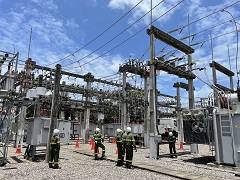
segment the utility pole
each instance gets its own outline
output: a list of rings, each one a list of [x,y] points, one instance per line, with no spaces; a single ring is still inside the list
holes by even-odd
[[[56,128],[57,122],[58,109],[59,103],[60,86],[61,74],[61,65],[59,64],[57,64],[56,67],[54,83],[54,90],[52,100],[52,104],[50,118],[50,123],[48,137],[47,147],[46,154],[45,162],[48,163],[49,159],[50,147],[50,143],[52,135],[54,128]]]
[[[122,96],[121,111],[121,126],[122,130],[126,130],[127,118],[127,112],[126,97],[126,71],[121,72],[123,73],[123,81],[122,92]]]
[[[176,107],[177,113],[177,117],[178,133],[178,144],[180,148],[180,143],[183,142],[184,137],[183,132],[183,122],[181,114],[181,110],[180,95],[180,88],[182,88],[186,90],[187,91],[189,91],[189,87],[188,84],[180,82],[180,83],[178,82],[176,83],[174,83],[173,88],[174,86],[177,90],[177,109]],[[193,88],[194,90],[194,87]]]
[[[149,107],[147,102],[149,102],[148,89],[148,78],[146,77],[144,77],[144,102],[145,100],[144,107],[144,146],[149,148]]]
[[[86,102],[84,110],[84,131],[82,133],[85,145],[86,144],[88,143],[89,135],[89,129],[90,113],[90,109],[89,105],[90,99],[90,93],[87,93],[86,96]],[[91,83],[92,81],[93,83],[94,77],[91,73],[87,73],[84,77],[84,81],[88,82],[87,83],[87,90],[91,90]]]
[[[150,35],[150,74],[149,78],[150,86],[150,99],[149,103],[150,111],[150,127],[149,131],[150,139],[149,137],[150,149],[150,158],[158,159],[157,158],[157,143],[155,142],[156,128],[156,89],[156,85],[155,62],[155,54],[154,39],[154,35],[152,32]]]
[[[189,96],[189,109],[193,109],[194,107],[194,93],[193,80],[194,79],[190,78],[188,80],[188,88],[189,92],[188,90]],[[190,69],[188,69],[191,73],[192,69],[192,58],[191,54],[188,54],[188,68]]]

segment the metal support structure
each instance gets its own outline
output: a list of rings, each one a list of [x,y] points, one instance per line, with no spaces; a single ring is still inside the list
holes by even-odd
[[[82,133],[83,137],[83,140],[86,145],[88,143],[89,135],[89,131],[90,115],[90,108],[89,104],[90,100],[91,99],[90,94],[86,94],[86,98],[84,110],[84,128]],[[88,91],[89,90],[91,89],[91,82],[93,82],[94,77],[91,73],[87,73],[84,78],[84,82],[85,80],[87,83],[86,87]]]
[[[0,160],[0,166],[2,166],[6,165],[7,161],[8,144],[9,140],[10,131],[11,127],[10,128],[11,122],[11,110],[13,106],[13,100],[9,99],[10,98],[5,98],[3,101],[3,111],[1,115],[1,146],[2,150],[1,152],[2,156]]]
[[[150,74],[149,78],[150,86],[150,99],[149,103],[150,111],[150,125],[149,134],[150,136],[149,140],[150,146],[150,158],[157,159],[158,153],[157,151],[158,147],[158,142],[157,144],[155,140],[156,132],[156,123],[157,119],[156,114],[156,84],[155,59],[155,54],[154,39],[154,35],[152,32],[150,35],[150,57]]]
[[[144,79],[144,98],[145,102],[144,111],[144,146],[149,148],[149,127],[150,129],[149,124],[149,107],[147,102],[149,102],[148,99],[149,98],[148,93],[149,95],[148,90],[148,80],[146,76]]]
[[[218,90],[215,88],[217,87],[220,89],[224,90],[222,91],[227,91],[228,93],[228,91],[233,93],[234,91],[233,84],[233,80],[234,72],[233,72],[230,70],[226,68],[220,64],[214,61],[213,61],[208,65],[212,68],[213,82],[214,86],[217,86],[215,87],[214,87],[213,91],[214,95],[214,104],[216,107],[219,103],[218,96]],[[230,89],[217,83],[217,70],[226,75],[230,78]]]
[[[22,147],[23,141],[24,131],[24,127],[26,115],[26,111],[27,107],[25,106],[21,106],[19,109],[19,116],[17,118],[17,128],[16,135],[15,148],[16,146],[17,148],[19,141]]]
[[[217,83],[216,69],[214,61],[212,61],[212,70],[213,80],[213,84],[216,85]],[[218,94],[216,89],[214,86],[213,90],[214,98],[214,105],[216,106],[218,103],[217,94]]]
[[[90,118],[90,109],[87,104],[86,104],[84,110],[84,130],[85,132],[83,133],[84,137],[83,140],[84,138],[84,143],[87,144],[88,142],[89,136],[88,138],[89,134],[89,130]],[[87,81],[87,89],[91,89],[91,82],[89,81]],[[86,98],[86,103],[91,102],[90,101],[90,97],[88,95]]]
[[[17,117],[17,125],[16,136],[15,147],[17,147],[19,142],[20,142],[22,147],[23,142],[24,130],[24,126],[25,122],[26,114],[27,107],[26,106],[22,106],[20,107],[19,108],[19,117]],[[21,85],[23,89],[22,90],[23,95],[24,97],[26,93],[32,86],[32,75],[33,65],[36,63],[30,58],[28,58],[25,63],[25,76],[26,78],[22,80],[22,85]],[[15,81],[14,85],[16,83]],[[16,78],[15,79],[16,81]]]
[[[178,147],[180,147],[180,143],[183,142],[183,124],[181,116],[181,110],[180,95],[180,88],[178,85],[177,90],[177,109],[176,107],[177,111],[177,121],[178,125],[177,123],[178,127]]]
[[[189,96],[189,109],[193,109],[194,107],[194,92],[193,79],[188,79],[188,88],[189,92],[188,90]],[[189,71],[192,71],[192,57],[190,53],[188,56],[188,63]]]
[[[12,112],[14,105],[14,101],[16,88],[14,84],[16,77],[16,73],[19,53],[13,53],[2,51],[0,49],[0,67],[4,66],[3,65],[3,64],[9,68],[4,68],[0,70],[0,74],[4,74],[0,76],[0,92],[1,106],[0,127],[0,135],[1,139],[0,144],[0,166],[2,166],[6,165],[7,161],[8,146],[9,138],[12,126],[12,124],[14,113]]]
[[[37,104],[35,104],[34,111],[34,117],[39,117],[40,115],[40,106],[37,102]],[[41,87],[42,87],[43,79],[43,75],[39,75],[38,78],[38,85],[36,86]]]
[[[187,74],[183,71],[182,75],[177,73],[175,74],[181,77],[182,76],[188,79],[189,91],[189,108],[193,108],[194,106],[194,98],[193,83],[193,79],[196,77],[191,73],[192,69],[192,61],[191,54],[195,51],[191,47],[174,38],[166,33],[151,25],[151,29],[147,29],[147,33],[150,37],[150,45],[151,49],[150,60],[150,157],[153,158],[157,158],[157,154],[156,149],[157,149],[156,142],[154,142],[154,138],[156,135],[156,97],[155,99],[156,93],[156,83],[154,82],[156,77],[155,72],[155,64],[154,43],[154,37],[155,37],[160,40],[167,44],[172,46],[188,55],[189,74]],[[164,70],[171,71],[175,72],[176,69],[170,68],[165,68],[166,64],[164,64],[161,60],[157,62],[157,67]]]
[[[127,111],[126,96],[126,71],[121,72],[123,73],[123,81],[122,92],[122,96],[121,111],[121,126],[122,130],[126,130],[127,122]]]
[[[54,81],[54,88],[52,100],[51,114],[50,117],[50,124],[48,136],[48,140],[46,154],[45,162],[48,163],[49,159],[50,148],[50,144],[52,133],[57,124],[58,109],[59,103],[60,86],[61,74],[61,66],[62,65],[58,64],[56,65],[56,69]]]

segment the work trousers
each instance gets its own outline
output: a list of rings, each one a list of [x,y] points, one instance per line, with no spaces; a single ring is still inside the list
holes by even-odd
[[[117,165],[121,165],[120,166],[123,164],[125,151],[122,145],[122,143],[121,143],[117,145],[118,151],[118,158]]]
[[[102,157],[106,156],[105,155],[105,146],[100,142],[95,142],[95,146],[94,153],[95,159],[98,158],[98,149],[101,148],[102,150]]]
[[[52,147],[50,147],[50,153],[49,162],[49,166],[55,165],[53,166],[58,166],[59,160],[59,148],[58,148],[54,146]]]
[[[176,155],[176,152],[175,143],[169,143],[169,147],[170,153],[171,156]]]
[[[131,145],[125,145],[126,153],[126,165],[129,169],[131,167],[133,158],[133,146]]]

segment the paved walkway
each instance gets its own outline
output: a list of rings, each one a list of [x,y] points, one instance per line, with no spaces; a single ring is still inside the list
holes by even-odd
[[[191,180],[197,180],[195,179],[202,180],[210,180],[210,178],[203,176],[195,175],[183,172],[170,169],[156,166],[150,165],[145,164],[141,162],[137,162],[135,159],[132,165],[133,167],[150,171],[166,175],[182,179]],[[80,150],[75,150],[74,152],[89,156],[93,156],[93,152]],[[111,161],[116,162],[116,157],[107,156],[106,159]]]

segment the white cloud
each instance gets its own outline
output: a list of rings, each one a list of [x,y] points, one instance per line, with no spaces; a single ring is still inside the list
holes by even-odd
[[[157,18],[161,23],[161,20],[165,22],[169,20],[174,13],[182,6],[180,5],[173,9],[175,10],[169,11],[169,10],[178,4],[179,0],[173,0],[165,3],[165,1],[153,1],[152,6],[153,9],[152,14],[153,20],[154,22]],[[151,8],[151,1],[149,0],[148,1],[144,1],[139,4],[132,12],[132,16],[128,19],[128,23],[131,24],[140,19],[144,15],[148,13],[144,18],[140,21],[140,23],[144,23],[146,25],[150,24],[150,13],[147,12],[149,12]],[[140,1],[141,0],[130,0],[132,1],[126,0],[111,0],[108,5],[109,7],[113,9],[124,10],[128,10],[132,8],[137,5]],[[165,12],[170,11],[167,13]]]
[[[53,10],[57,10],[58,8],[58,7],[54,2],[53,0],[47,0],[49,1],[43,0],[30,0],[35,3],[36,3],[36,4],[44,9]]]
[[[72,28],[72,29],[79,28],[79,25],[76,23],[74,18],[70,18],[72,19],[67,19],[66,24],[66,26]]]

